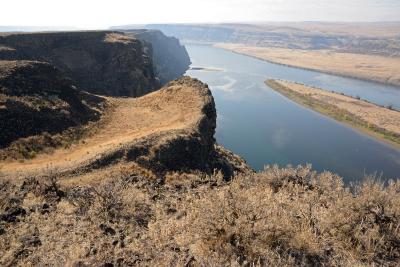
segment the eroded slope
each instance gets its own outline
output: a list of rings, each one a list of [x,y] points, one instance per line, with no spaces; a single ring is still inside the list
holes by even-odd
[[[1,123],[0,138],[0,159],[6,156],[5,150],[9,152],[8,156],[12,157],[16,157],[18,153],[23,151],[14,151],[24,149],[20,139],[36,136],[48,135],[48,142],[55,142],[54,135],[75,127],[83,126],[91,122],[99,120],[103,109],[105,108],[105,103],[103,98],[80,91],[53,66],[47,63],[30,61],[0,61],[0,119]],[[36,152],[40,149],[38,138],[35,142],[37,147],[30,150],[26,150],[27,153]]]

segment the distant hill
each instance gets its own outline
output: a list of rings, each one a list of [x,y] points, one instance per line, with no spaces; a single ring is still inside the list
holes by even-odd
[[[296,49],[316,50],[327,49],[342,52],[368,54],[373,54],[385,56],[400,56],[400,22],[385,22],[351,23],[340,22],[335,23],[321,22],[268,22],[270,23],[248,24],[155,24],[144,25],[144,28],[162,30],[167,36],[173,36],[187,42],[216,43],[220,42],[235,43],[265,47],[274,47]],[[123,26],[117,26],[111,28],[126,29],[134,29],[136,25],[127,25]]]

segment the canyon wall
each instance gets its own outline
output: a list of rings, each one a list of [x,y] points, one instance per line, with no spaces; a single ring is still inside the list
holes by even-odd
[[[172,80],[174,80],[182,76],[188,69],[191,63],[190,58],[184,46],[180,44],[179,40],[174,37],[168,37],[158,30],[126,30],[125,34],[143,41],[146,43],[151,45],[152,49],[153,62],[156,75],[163,85]]]
[[[170,81],[181,77],[189,67],[190,59],[185,47],[180,44],[178,39],[165,36],[162,32],[153,30],[132,30],[125,33],[113,31],[65,32],[21,33],[4,33],[0,35],[0,60],[32,60],[48,62],[55,66],[68,77],[81,89],[92,93],[113,96],[125,96],[138,97],[155,90]]]
[[[141,41],[118,32],[106,31],[92,32],[63,32],[4,34],[0,35],[0,60],[33,60],[51,63],[68,77],[72,79],[73,84],[83,90],[97,94],[116,96],[128,96],[135,97],[140,96],[159,88],[159,82],[154,73],[151,52]]]

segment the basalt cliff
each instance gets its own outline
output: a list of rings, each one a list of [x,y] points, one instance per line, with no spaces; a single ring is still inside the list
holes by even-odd
[[[169,38],[158,32],[141,33],[137,38],[134,34],[126,35],[120,32],[110,31],[93,31],[89,32],[54,32],[32,33],[4,33],[0,35],[0,60],[30,60],[46,62],[52,64],[67,77],[71,79],[75,86],[92,93],[113,96],[128,96],[135,97],[140,96],[160,88],[160,79],[163,84],[182,75],[188,67],[189,62],[186,50],[179,43],[176,39]],[[173,52],[178,59],[183,58],[184,65],[175,64],[173,59],[170,64],[166,64],[161,51],[164,46],[169,48],[167,50]]]
[[[125,30],[125,34],[144,41],[150,44],[152,48],[153,62],[155,69],[156,76],[159,78],[161,83],[164,84],[170,81],[178,78],[184,74],[191,64],[189,56],[184,46],[180,44],[180,42],[177,38],[164,35],[160,30]]]

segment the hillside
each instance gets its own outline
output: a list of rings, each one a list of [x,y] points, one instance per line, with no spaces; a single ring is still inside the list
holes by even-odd
[[[72,142],[85,132],[84,126],[91,122],[98,121],[107,104],[103,98],[80,91],[59,71],[53,66],[47,63],[32,61],[0,61],[0,119],[1,123],[0,140],[0,159],[9,157],[13,158],[32,157],[46,146],[53,147]],[[64,138],[57,135],[64,132]]]
[[[113,96],[130,96],[135,97],[140,96],[160,88],[160,80],[162,85],[183,75],[190,65],[190,60],[186,50],[176,38],[166,36],[158,31],[136,30],[125,33],[113,31],[67,32],[17,33],[0,33],[0,60],[34,60],[47,62],[52,64],[73,81],[74,84],[82,89],[92,93]]]

